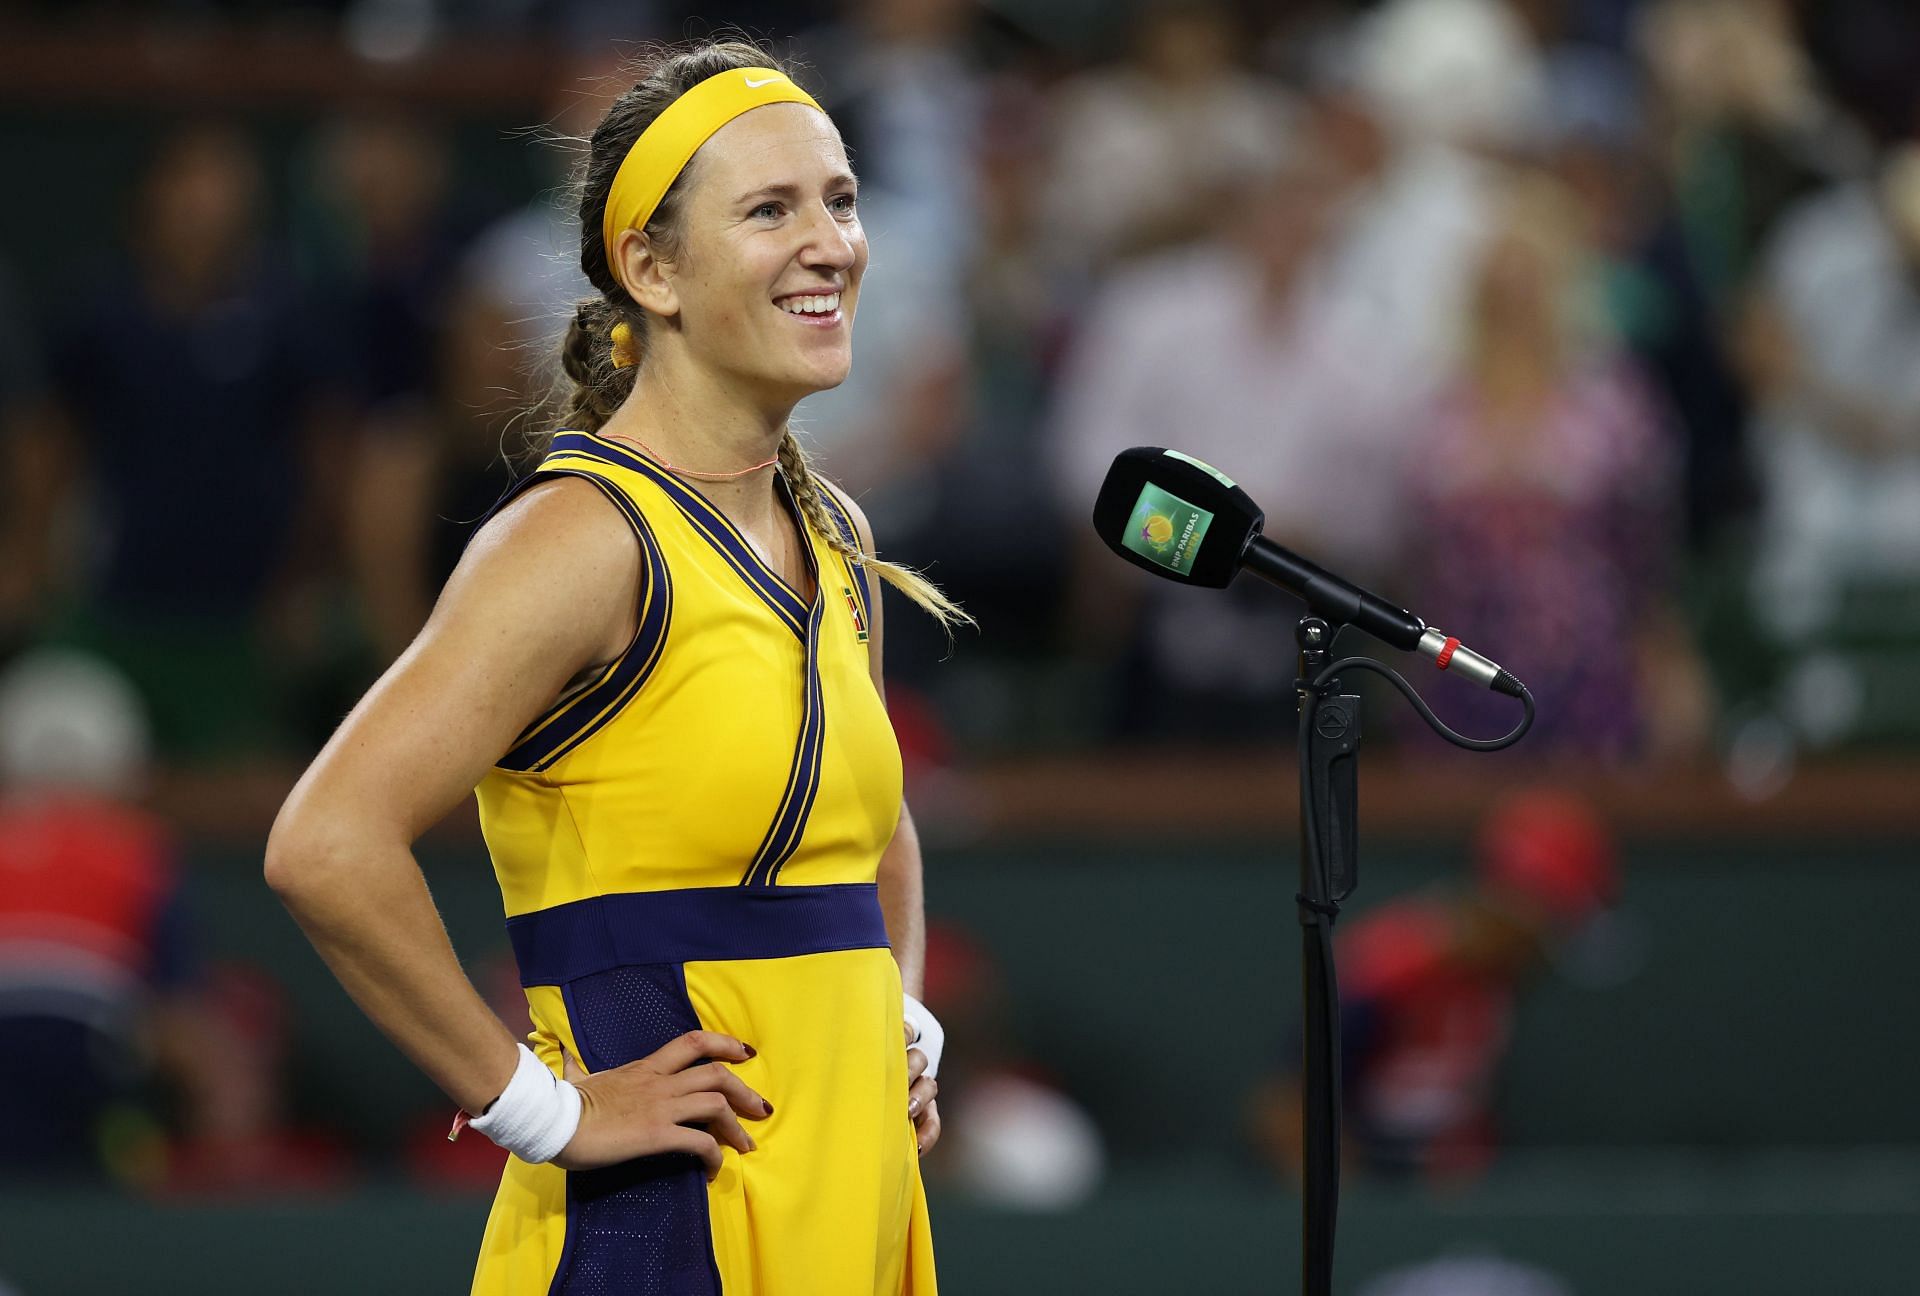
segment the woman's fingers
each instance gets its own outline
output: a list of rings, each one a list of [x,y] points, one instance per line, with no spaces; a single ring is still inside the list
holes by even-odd
[[[717,1092],[704,1091],[684,1096],[678,1103],[676,1113],[678,1123],[703,1125],[713,1137],[744,1154],[753,1151],[757,1145],[736,1117],[728,1100]]]
[[[729,1035],[703,1030],[695,1030],[683,1034],[642,1060],[654,1069],[666,1073],[677,1072],[707,1059],[742,1061],[755,1057],[756,1052],[750,1045]]]
[[[706,1061],[717,1054],[744,1061],[750,1050],[736,1038],[699,1030],[679,1037],[645,1059],[589,1074],[567,1055],[562,1068],[581,1093],[583,1105],[580,1127],[557,1161],[566,1169],[586,1169],[665,1152],[687,1152],[701,1156],[712,1176],[719,1168],[722,1143],[744,1153],[755,1151],[756,1143],[740,1124],[739,1115],[761,1120],[771,1114],[771,1105],[720,1061]]]
[[[937,1081],[930,1077],[921,1076],[910,1085],[908,1110],[910,1117],[917,1122],[925,1108],[933,1101],[938,1091]]]
[[[908,1075],[910,1084],[919,1080],[927,1068],[928,1062],[926,1054],[918,1049],[909,1049],[907,1054],[908,1064]]]
[[[681,1093],[712,1091],[723,1095],[739,1115],[752,1119],[763,1119],[772,1114],[773,1107],[764,1097],[748,1086],[726,1064],[711,1062],[701,1066],[689,1068],[673,1078]]]
[[[916,1142],[918,1153],[923,1156],[937,1143],[941,1132],[941,1122],[936,1102],[928,1101],[921,1110],[916,1120]]]
[[[686,1153],[699,1157],[703,1164],[709,1183],[719,1174],[723,1164],[723,1153],[719,1144],[712,1136],[700,1129],[680,1125],[677,1134],[669,1136],[668,1145],[662,1150]]]

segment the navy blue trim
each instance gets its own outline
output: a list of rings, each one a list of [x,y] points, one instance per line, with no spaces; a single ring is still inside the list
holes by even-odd
[[[673,602],[672,579],[661,549],[640,510],[617,486],[591,473],[570,469],[541,469],[527,479],[520,488],[542,479],[569,476],[593,482],[622,512],[639,541],[646,569],[641,596],[641,612],[635,634],[625,649],[590,686],[559,701],[525,730],[508,752],[495,763],[501,768],[523,772],[542,772],[603,728],[630,702],[650,676],[663,653]]]
[[[696,1156],[669,1152],[566,1175],[568,1241],[549,1296],[721,1296],[721,1281],[712,1245],[711,1218],[704,1169]],[[589,1069],[604,1070],[641,1059],[702,1024],[690,1000],[682,963],[621,966],[574,980],[562,988],[574,1038]]]
[[[825,724],[823,694],[818,665],[820,630],[827,595],[810,538],[806,544],[806,563],[815,580],[816,597],[809,611],[805,643],[802,723],[790,764],[788,779],[775,815],[740,884],[771,886],[781,866],[792,856],[801,839],[818,791]],[[775,491],[792,516],[803,538],[809,535],[803,514],[784,478],[778,478]]]
[[[507,929],[524,986],[560,985],[616,967],[677,962],[777,958],[850,949],[887,947],[889,942],[874,883],[810,886],[754,887],[731,886],[606,895],[560,905],[507,919]]]
[[[695,887],[681,891],[628,891],[560,904],[507,920],[507,935],[520,971],[520,985],[562,985],[598,972],[642,964],[673,964],[733,958],[781,958],[887,945],[887,923],[879,911],[879,886],[868,881],[815,887]],[[585,1042],[575,1037],[587,1067],[598,1070]]]
[[[849,511],[833,488],[822,485],[820,493],[844,538],[854,550],[860,551],[859,539]],[[843,561],[857,589],[863,615],[870,627],[872,621],[870,588],[865,564],[842,554]]]
[[[567,1186],[563,1248],[548,1290],[548,1296],[563,1296],[575,1253],[577,1241],[580,1231],[574,1191],[569,1173]]]
[[[589,1073],[597,1072],[608,1068],[608,1063],[596,1050],[591,1036],[583,1037],[578,1026],[582,1015],[576,1001],[573,984],[559,983],[558,988],[580,1066]]]
[[[818,793],[825,728],[823,696],[817,657],[822,612],[825,602],[817,599],[809,620],[805,669],[806,674],[803,721],[780,806],[741,884],[771,886],[779,870],[797,849]]]
[[[809,607],[796,591],[764,562],[729,520],[710,501],[652,461],[601,438],[586,433],[568,432],[555,435],[549,455],[569,454],[595,459],[642,474],[658,486],[758,596],[767,602],[796,635],[804,635]],[[801,534],[807,536],[803,522]],[[810,541],[805,547],[811,553]]]

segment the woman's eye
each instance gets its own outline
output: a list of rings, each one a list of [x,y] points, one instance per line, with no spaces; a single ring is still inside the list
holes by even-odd
[[[750,214],[756,217],[764,215],[770,217],[778,216],[780,209],[779,204],[774,202],[768,202],[754,209]]]
[[[850,194],[841,194],[830,200],[833,210],[840,214],[850,214],[855,210],[856,204],[855,196]]]

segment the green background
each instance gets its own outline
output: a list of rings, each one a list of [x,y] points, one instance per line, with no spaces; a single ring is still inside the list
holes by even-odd
[[[1503,1106],[1512,1149],[1485,1181],[1440,1194],[1421,1184],[1348,1183],[1341,1218],[1341,1291],[1397,1265],[1445,1254],[1496,1254],[1552,1269],[1581,1293],[1911,1293],[1920,1240],[1920,1056],[1913,1042],[1909,915],[1920,910],[1920,885],[1904,841],[1837,849],[1812,839],[1746,847],[1629,842],[1618,946],[1604,975],[1553,973],[1522,1002]],[[1113,1172],[1093,1203],[1063,1215],[1015,1215],[935,1192],[935,1225],[944,1285],[952,1292],[1252,1292],[1296,1290],[1298,1203],[1248,1152],[1240,1129],[1246,1090],[1280,1057],[1299,985],[1290,843],[1056,839],[928,850],[930,910],[975,932],[1001,964],[1020,1039],[1086,1104],[1107,1137]],[[159,1207],[130,1198],[17,1189],[0,1194],[0,1276],[25,1293],[463,1291],[485,1209],[484,1196],[433,1197],[382,1170],[379,1150],[444,1102],[357,1014],[259,881],[256,859],[203,851],[195,899],[216,951],[282,969],[301,1025],[298,1105],[333,1116],[376,1166],[359,1189],[339,1198]],[[478,848],[427,851],[432,889],[470,967],[502,954],[497,894]],[[1366,850],[1357,908],[1449,876],[1461,848],[1381,841]]]

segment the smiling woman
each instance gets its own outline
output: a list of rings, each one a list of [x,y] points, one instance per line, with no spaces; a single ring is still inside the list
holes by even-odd
[[[581,264],[599,295],[579,304],[562,349],[568,383],[541,458],[478,532],[420,637],[352,713],[289,798],[269,844],[267,876],[361,1008],[512,1156],[484,1234],[475,1293],[753,1294],[934,1292],[936,1281],[918,1159],[940,1135],[935,1083],[941,1030],[916,999],[923,955],[920,859],[884,700],[877,573],[949,625],[966,616],[918,573],[878,559],[859,507],[812,472],[787,420],[800,398],[843,381],[867,252],[852,173],[834,123],[761,49],[729,42],[661,51],[593,133],[580,186]],[[410,853],[413,839],[475,787],[534,1029],[516,1046],[459,970]]]

